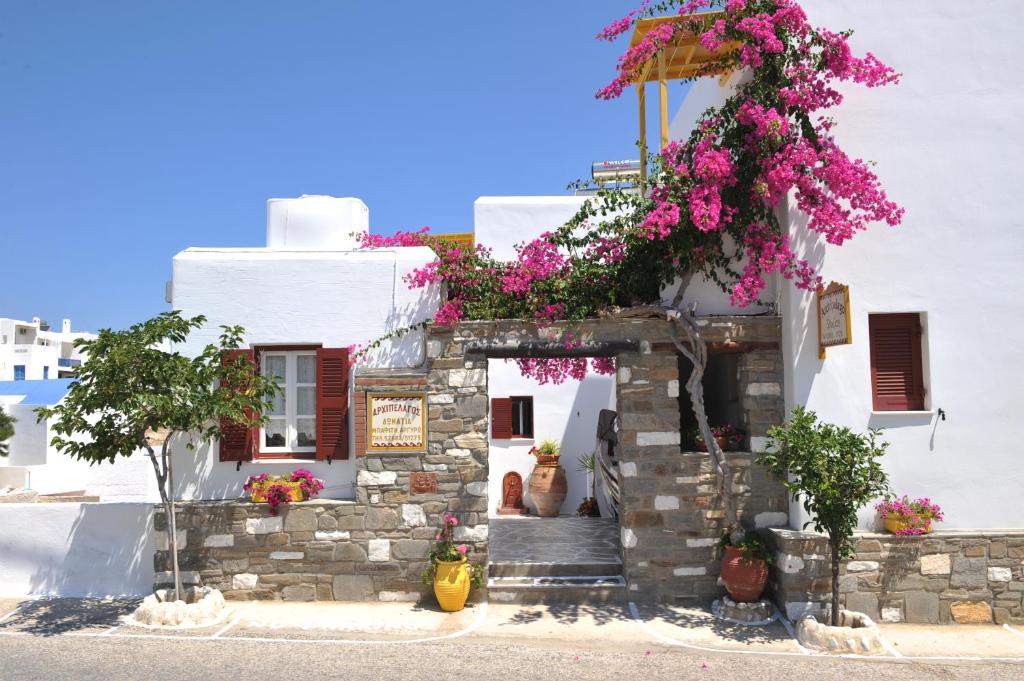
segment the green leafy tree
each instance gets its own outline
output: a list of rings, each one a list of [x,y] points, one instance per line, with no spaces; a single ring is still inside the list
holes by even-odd
[[[781,480],[795,500],[799,500],[811,518],[803,527],[813,525],[815,531],[828,535],[831,551],[831,621],[833,626],[839,626],[839,571],[841,559],[852,555],[854,551],[853,534],[857,524],[858,509],[888,491],[888,479],[879,461],[889,443],[879,442],[881,430],[872,430],[865,434],[854,433],[850,429],[818,421],[815,412],[797,406],[785,424],[768,429],[769,440],[764,452],[758,456],[758,462]]]
[[[88,355],[63,401],[54,407],[36,409],[39,419],[54,419],[52,445],[70,456],[98,464],[145,449],[151,459],[163,507],[167,515],[176,597],[180,597],[182,587],[178,561],[171,448],[180,444],[192,450],[199,444],[219,438],[223,421],[254,427],[262,421],[259,415],[269,412],[269,400],[278,389],[272,381],[256,373],[245,356],[225,354],[241,346],[244,330],[241,326],[223,326],[218,343],[207,345],[196,357],[187,357],[171,349],[206,322],[203,316],[188,318],[173,310],[119,332],[104,328],[94,340],[79,339],[74,345]]]
[[[0,456],[4,457],[8,456],[9,451],[7,442],[14,434],[14,425],[17,421],[12,416],[8,414],[0,407]]]

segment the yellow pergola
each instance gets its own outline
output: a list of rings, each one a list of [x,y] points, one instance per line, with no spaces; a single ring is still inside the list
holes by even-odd
[[[738,43],[728,43],[715,52],[710,52],[699,43],[697,35],[691,31],[685,31],[678,34],[671,43],[663,47],[643,65],[634,81],[638,97],[639,113],[639,133],[641,160],[641,185],[645,187],[646,177],[647,138],[646,131],[646,83],[657,81],[659,90],[660,136],[659,150],[668,145],[668,81],[690,77],[697,74],[710,75],[716,71],[706,71],[709,63],[720,57],[722,52],[737,49]],[[651,30],[665,23],[682,21],[693,15],[673,15],[662,17],[638,20],[629,47],[637,45]],[[701,18],[713,21],[724,12],[701,13]]]

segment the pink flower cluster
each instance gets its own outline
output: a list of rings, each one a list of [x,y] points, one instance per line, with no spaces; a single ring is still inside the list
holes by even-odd
[[[931,522],[936,521],[940,522],[944,519],[940,506],[934,503],[928,498],[919,498],[911,500],[909,496],[905,495],[900,498],[888,497],[874,506],[879,512],[880,517],[884,519],[895,518],[905,522],[906,526],[894,533],[901,535],[918,535],[927,533],[931,528]]]
[[[305,493],[308,499],[317,495],[324,487],[323,481],[315,477],[309,470],[303,469],[296,469],[291,476],[291,482],[298,482],[300,487]]]
[[[582,381],[588,373],[588,367],[597,374],[610,375],[615,373],[615,359],[610,357],[562,357],[541,359],[535,358],[520,358],[514,360],[523,376],[531,378],[542,385],[549,384],[559,385],[569,380]]]

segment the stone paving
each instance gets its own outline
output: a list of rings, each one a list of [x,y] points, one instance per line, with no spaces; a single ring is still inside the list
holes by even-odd
[[[519,563],[568,563],[573,564],[620,563],[619,526],[615,519],[565,517],[549,518],[521,517],[521,518],[490,519],[490,560],[494,563],[514,562]]]

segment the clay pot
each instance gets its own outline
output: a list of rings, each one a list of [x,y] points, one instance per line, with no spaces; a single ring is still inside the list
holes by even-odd
[[[447,612],[454,612],[461,611],[464,607],[470,591],[471,582],[467,567],[467,562],[465,558],[459,561],[451,562],[437,561],[433,584],[434,592],[441,609]]]
[[[727,437],[716,436],[714,439],[722,451],[728,451],[732,443]],[[694,443],[696,451],[706,452],[708,451],[708,447],[706,443],[698,440]]]
[[[542,517],[555,517],[559,515],[561,507],[567,495],[567,482],[564,469],[559,465],[536,466],[531,475],[529,485],[529,490],[537,510],[537,514]]]
[[[731,598],[737,602],[753,602],[759,599],[766,585],[768,576],[768,567],[766,562],[762,560],[745,558],[740,548],[730,546],[725,548],[721,564],[721,578]]]

